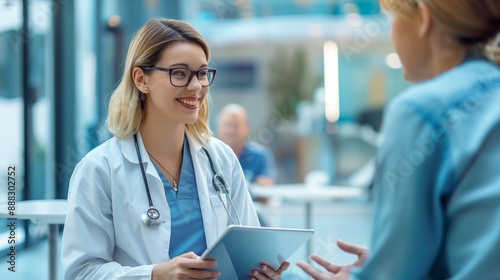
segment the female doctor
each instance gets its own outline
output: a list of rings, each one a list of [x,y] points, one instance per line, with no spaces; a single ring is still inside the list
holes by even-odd
[[[209,48],[199,33],[185,22],[166,19],[153,19],[144,25],[132,39],[127,55],[124,74],[110,101],[107,121],[110,130],[115,136],[86,155],[76,167],[70,181],[67,217],[62,240],[62,262],[65,279],[216,279],[220,274],[216,271],[204,270],[216,265],[216,260],[202,259],[198,256],[224,232],[229,224],[260,226],[237,158],[228,146],[212,137],[208,125],[208,90],[217,70],[208,67]],[[290,263],[286,262],[275,271],[264,265],[248,273],[255,279],[278,279]]]

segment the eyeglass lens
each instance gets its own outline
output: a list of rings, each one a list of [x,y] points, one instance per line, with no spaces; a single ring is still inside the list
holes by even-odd
[[[196,71],[192,71],[188,69],[179,68],[177,69],[171,69],[170,74],[170,78],[172,85],[182,87],[188,85],[191,81],[192,77],[196,75],[198,80],[202,86],[209,86],[212,82],[214,77],[214,73],[212,69],[203,69]]]

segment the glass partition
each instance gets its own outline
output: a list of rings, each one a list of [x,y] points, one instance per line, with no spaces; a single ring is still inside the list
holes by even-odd
[[[0,126],[1,130],[0,145],[0,178],[1,182],[0,195],[0,205],[5,204],[9,201],[9,197],[13,199],[12,195],[9,196],[8,171],[9,167],[15,169],[15,175],[10,181],[10,190],[15,189],[15,200],[20,200],[24,198],[23,195],[24,184],[23,179],[24,174],[23,169],[23,148],[24,144],[23,139],[24,134],[23,127],[23,106],[21,62],[22,58],[22,54],[21,49],[23,41],[21,32],[22,28],[22,5],[21,1],[14,1],[0,0],[0,40]],[[11,230],[7,227],[8,221],[3,218],[0,222],[0,251],[2,252],[11,246],[8,242]],[[23,243],[25,238],[23,223],[17,223],[15,239],[17,243]]]
[[[7,176],[7,170],[11,165],[15,167],[15,201],[30,199],[46,199],[55,197],[52,134],[53,136],[52,115],[53,69],[53,41],[52,26],[53,10],[52,1],[42,0],[18,1],[0,0],[0,63],[0,126],[2,130],[2,136],[0,142],[0,162],[2,186],[0,190],[0,205],[14,199],[8,195]],[[44,236],[46,232],[46,225],[38,225],[19,220],[16,224],[16,247],[21,247]],[[11,232],[7,226],[0,226],[0,251],[10,247],[8,236]],[[28,27],[27,32],[23,32],[23,18],[28,15],[24,23]],[[27,2],[29,7],[22,7]],[[2,220],[3,225],[8,220]],[[27,68],[23,71],[24,64]]]

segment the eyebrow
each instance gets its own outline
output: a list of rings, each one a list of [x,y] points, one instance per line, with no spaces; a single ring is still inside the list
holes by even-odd
[[[178,66],[184,67],[189,69],[189,65],[185,63],[175,63],[177,64],[173,64],[168,67],[171,68]],[[209,66],[206,64],[202,64],[198,69],[205,68]]]

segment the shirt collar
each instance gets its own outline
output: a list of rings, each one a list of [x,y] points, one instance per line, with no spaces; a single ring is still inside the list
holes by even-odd
[[[121,148],[123,156],[129,161],[133,163],[138,164],[139,163],[136,150],[134,138],[135,137],[131,136],[126,138],[121,139]],[[202,144],[197,141],[186,129],[185,134],[188,140],[191,150],[198,152],[203,148]],[[144,145],[140,131],[137,134],[139,149],[143,162],[148,162],[147,158],[147,151]]]

